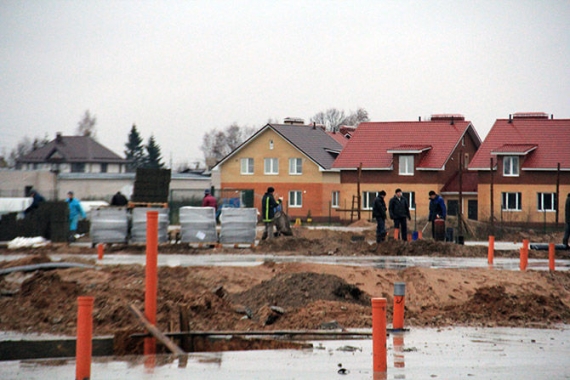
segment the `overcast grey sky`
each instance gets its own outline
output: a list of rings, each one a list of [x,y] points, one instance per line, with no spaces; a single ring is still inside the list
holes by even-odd
[[[145,141],[153,133],[167,162],[192,162],[203,157],[199,149],[204,132],[216,127],[221,129],[236,121],[239,125],[262,126],[270,118],[301,117],[307,120],[317,112],[333,107],[350,111],[363,106],[373,121],[416,120],[437,113],[463,113],[484,139],[495,119],[520,111],[544,111],[558,118],[570,118],[570,0],[458,1],[196,1],[0,0],[0,154],[8,154],[24,136],[54,137],[57,130],[72,135],[86,109],[97,117],[97,140],[122,155],[130,128],[135,122]]]

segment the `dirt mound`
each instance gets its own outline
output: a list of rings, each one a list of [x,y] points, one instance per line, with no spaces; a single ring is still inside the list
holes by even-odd
[[[534,294],[510,294],[506,291],[504,286],[480,287],[470,300],[458,307],[448,307],[445,316],[463,324],[472,324],[484,321],[493,321],[494,324],[502,326],[520,326],[521,324],[543,322],[547,319],[551,323],[570,323],[570,308],[562,302],[559,298],[552,295]]]
[[[369,297],[356,286],[349,284],[342,279],[333,275],[306,272],[304,273],[282,274],[277,275],[273,278],[253,287],[247,291],[232,295],[232,301],[248,307],[255,311],[265,306],[279,306],[287,309],[304,307],[318,300],[333,301],[339,301],[364,305],[368,305],[370,301]]]
[[[11,261],[0,261],[0,269],[7,268],[14,268],[12,267],[31,265],[43,263],[51,262],[51,260],[47,255],[43,254],[41,255],[37,255],[29,256],[19,259]]]

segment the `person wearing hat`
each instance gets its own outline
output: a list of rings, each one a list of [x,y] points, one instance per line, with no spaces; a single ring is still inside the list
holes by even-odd
[[[211,207],[215,209],[216,211],[217,207],[217,201],[215,197],[211,195],[211,193],[209,189],[207,189],[204,191],[204,195],[202,203],[202,207]]]
[[[375,218],[377,222],[376,237],[376,243],[384,242],[387,234],[385,226],[385,222],[387,215],[386,213],[387,209],[386,204],[384,200],[386,193],[383,189],[378,194],[374,201],[373,206],[373,218]]]
[[[435,223],[434,223],[436,219],[441,219],[445,220],[447,212],[445,202],[442,197],[438,195],[435,191],[431,190],[429,193],[430,202],[429,205],[429,212],[428,221],[432,222],[432,237],[436,240],[435,231]]]
[[[407,241],[407,220],[411,220],[408,202],[406,198],[402,196],[402,191],[399,187],[398,189],[396,189],[394,197],[390,199],[389,206],[389,211],[390,217],[394,222],[394,228],[400,228],[400,237],[402,241]]]
[[[29,195],[32,199],[32,203],[29,207],[25,209],[24,214],[27,215],[31,214],[33,211],[39,208],[41,203],[45,202],[45,198],[35,190],[33,188],[29,193]]]
[[[67,194],[68,197],[66,201],[68,203],[69,211],[70,234],[69,239],[70,242],[75,241],[75,235],[77,231],[79,218],[85,218],[86,214],[81,205],[78,199],[74,197],[74,193],[70,190]]]
[[[262,213],[262,219],[265,225],[265,230],[262,237],[262,240],[266,238],[270,239],[274,236],[273,227],[274,223],[273,222],[276,207],[281,203],[282,200],[276,201],[274,197],[274,193],[275,189],[272,187],[268,187],[267,191],[262,198],[262,208],[261,206]]]

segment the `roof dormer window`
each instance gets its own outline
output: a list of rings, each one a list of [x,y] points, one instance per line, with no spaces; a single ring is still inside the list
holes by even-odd
[[[519,176],[519,156],[504,156],[503,159],[503,176]]]
[[[412,176],[414,175],[414,156],[412,155],[400,155],[399,158],[399,175]]]

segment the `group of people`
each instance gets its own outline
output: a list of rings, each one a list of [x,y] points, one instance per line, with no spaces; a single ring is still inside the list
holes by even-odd
[[[407,241],[408,234],[407,225],[407,221],[411,219],[409,208],[409,204],[407,198],[403,197],[402,191],[399,187],[395,192],[394,196],[389,201],[388,206],[386,206],[385,197],[387,193],[383,190],[380,191],[374,201],[373,208],[373,218],[377,220],[376,242],[380,243],[386,240],[387,231],[386,228],[386,220],[388,216],[394,221],[394,228],[400,229],[400,239]],[[447,216],[447,210],[443,198],[433,191],[429,191],[430,200],[428,221],[432,222],[432,237],[435,237],[435,221],[439,219],[445,220]]]

